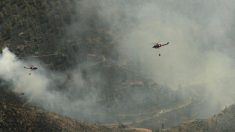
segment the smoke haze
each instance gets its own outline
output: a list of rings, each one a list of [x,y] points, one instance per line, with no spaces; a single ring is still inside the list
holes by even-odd
[[[190,89],[197,89],[197,87],[204,90],[207,100],[208,105],[203,108],[206,112],[201,115],[212,114],[218,111],[226,105],[234,103],[235,97],[234,81],[235,75],[234,67],[235,47],[233,43],[235,33],[233,29],[235,23],[233,14],[235,1],[231,0],[224,1],[220,0],[216,1],[208,0],[209,1],[200,0],[196,1],[192,0],[180,0],[176,1],[170,0],[150,0],[146,1],[136,0],[101,0],[97,1],[93,0],[82,0],[77,3],[77,11],[79,22],[76,22],[68,28],[68,35],[81,36],[91,30],[93,30],[88,22],[92,20],[96,23],[106,26],[111,32],[110,38],[115,45],[113,50],[117,51],[119,55],[115,61],[116,65],[121,65],[145,78],[149,78],[155,82],[166,87],[176,90],[179,88]],[[98,120],[107,119],[104,108],[98,102],[99,102],[102,91],[94,85],[90,85],[88,81],[84,79],[81,69],[91,63],[85,63],[69,71],[72,77],[67,77],[67,73],[55,73],[41,67],[36,71],[32,71],[32,75],[28,75],[28,71],[22,67],[33,64],[40,65],[38,61],[29,62],[20,60],[6,48],[4,48],[0,58],[0,77],[9,82],[13,82],[15,92],[24,92],[27,99],[31,102],[40,105],[49,110],[59,112],[65,115],[77,118]],[[92,83],[102,85],[109,82],[99,73],[91,77]],[[150,96],[154,99],[154,95],[149,95],[143,91],[133,96],[137,101],[144,102],[144,98]],[[152,49],[153,43],[159,41],[163,43],[170,41],[170,45],[161,48],[156,50]],[[62,84],[66,87],[64,91],[57,91],[56,88]],[[64,85],[63,82],[70,82]],[[157,55],[161,52],[161,56]]]
[[[148,76],[158,83],[163,84],[177,90],[178,86],[189,88],[193,85],[200,85],[208,94],[212,104],[216,104],[216,107],[234,103],[234,87],[235,85],[233,81],[234,77],[234,54],[233,50],[235,49],[233,42],[234,38],[233,39],[234,32],[231,30],[234,24],[234,18],[233,14],[235,1],[231,0],[227,1],[201,1],[186,0],[174,1],[170,0],[162,1],[161,0],[155,1],[117,1],[105,1],[98,2],[101,6],[101,10],[99,10],[100,16],[109,23],[114,30],[118,28],[118,32],[113,36],[119,44],[119,53],[121,54],[131,62],[138,62],[140,71],[143,75]],[[170,45],[154,51],[151,47],[151,43],[157,41],[163,42],[171,41]],[[162,53],[162,57],[158,57],[158,53]]]
[[[145,77],[150,78],[156,82],[174,89],[181,87],[188,89],[194,88],[203,89],[207,97],[207,107],[204,113],[211,114],[219,111],[227,105],[234,103],[234,84],[233,80],[234,76],[234,43],[234,31],[232,30],[235,23],[233,13],[235,0],[223,1],[202,1],[185,0],[175,1],[169,0],[163,1],[159,0],[155,1],[130,1],[110,1],[102,0],[98,2],[88,0],[80,3],[78,8],[87,6],[84,5],[93,5],[95,12],[103,22],[107,23],[114,33],[112,37],[117,43],[117,49],[121,57],[119,63],[137,71]],[[170,41],[170,45],[157,50],[151,48],[153,41],[167,42]],[[160,52],[162,57],[157,57]]]

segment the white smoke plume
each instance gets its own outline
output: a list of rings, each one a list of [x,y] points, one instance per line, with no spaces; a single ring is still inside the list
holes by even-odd
[[[32,96],[39,97],[44,95],[46,89],[50,82],[48,78],[44,77],[46,76],[39,73],[41,72],[37,72],[36,74],[29,75],[31,71],[29,71],[26,69],[24,69],[24,66],[28,66],[26,65],[28,64],[21,61],[20,62],[14,54],[10,52],[8,48],[4,48],[0,57],[0,62],[1,66],[0,67],[0,76],[5,80],[13,82],[15,89],[13,90],[20,92],[24,92]]]
[[[18,59],[12,52],[10,52],[8,48],[4,48],[0,57],[0,78],[5,81],[9,82],[14,86],[10,89],[16,93],[24,93],[23,97],[27,99],[29,104],[36,104],[50,111],[57,112],[61,113],[61,114],[75,118],[79,118],[79,116],[82,121],[86,116],[85,120],[91,117],[91,113],[100,111],[99,107],[95,107],[97,96],[97,91],[89,91],[90,93],[86,93],[83,98],[78,99],[74,100],[71,96],[71,93],[75,92],[81,92],[83,87],[84,83],[82,79],[78,70],[73,70],[73,74],[70,81],[70,85],[67,87],[66,91],[60,91],[56,90],[56,84],[60,83],[66,80],[65,74],[59,73],[54,73],[47,70],[43,68],[40,64],[35,61],[26,62]],[[29,69],[24,69],[24,66],[29,66],[33,64],[35,66],[39,66],[38,70],[32,71]],[[102,118],[102,114],[100,114],[100,117],[95,118]]]

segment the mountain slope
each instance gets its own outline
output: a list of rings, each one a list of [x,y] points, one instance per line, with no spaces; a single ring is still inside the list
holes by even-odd
[[[208,119],[200,120],[193,120],[189,122],[182,123],[182,124],[176,127],[168,129],[162,130],[164,132],[201,132],[234,132],[235,130],[235,125],[234,127],[235,121],[235,105],[233,105],[229,107],[224,109],[222,112],[217,115],[215,115],[212,117]]]
[[[66,71],[65,73],[68,78],[66,81],[59,84],[56,90],[66,93],[69,89],[71,75],[67,71],[79,66],[81,77],[86,85],[80,90],[68,92],[70,97],[74,100],[79,99],[83,89],[88,93],[94,89],[100,91],[100,98],[96,103],[105,109],[99,113],[92,112],[94,118],[98,115],[107,115],[108,119],[103,119],[108,123],[117,123],[114,126],[110,125],[104,126],[81,123],[54,113],[49,113],[33,106],[24,105],[24,95],[17,95],[0,89],[1,97],[0,110],[0,128],[6,129],[10,131],[22,130],[41,131],[130,131],[131,128],[121,129],[127,125],[159,129],[164,121],[166,127],[176,126],[179,122],[191,119],[192,117],[191,109],[195,106],[199,108],[190,98],[190,94],[186,97],[179,95],[180,92],[173,91],[170,89],[159,85],[144,76],[135,68],[138,64],[129,65],[132,61],[126,60],[120,64],[118,60],[120,55],[114,50],[118,43],[112,38],[116,32],[108,26],[102,19],[97,16],[96,12],[88,12],[92,14],[88,18],[83,11],[76,8],[76,2],[85,0],[69,0],[65,1],[61,0],[43,0],[39,1],[35,0],[0,0],[0,48],[7,46],[21,60],[36,58],[44,63],[46,68],[60,72]],[[83,119],[76,117],[70,115],[71,117],[83,120]],[[119,125],[119,121],[126,125]],[[102,78],[102,80],[97,80],[97,78]],[[202,129],[200,128],[194,130]]]
[[[9,131],[40,131],[49,132],[54,131],[58,132],[62,131],[77,132],[79,131],[90,132],[142,132],[150,131],[151,130],[125,127],[117,126],[116,127],[106,126],[95,124],[93,124],[81,123],[72,119],[58,115],[58,114],[51,112],[47,112],[41,109],[34,106],[27,105],[24,101],[23,92],[21,95],[17,95],[7,90],[2,89],[0,95],[0,131],[6,132]]]

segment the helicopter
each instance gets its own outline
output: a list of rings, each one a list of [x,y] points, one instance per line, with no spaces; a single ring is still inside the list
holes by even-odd
[[[161,44],[159,42],[155,43],[153,47],[151,47],[156,49],[169,44],[171,42],[164,43],[166,44]]]
[[[35,70],[39,69],[35,66],[32,65],[29,67],[24,66],[25,69]]]
[[[157,44],[156,42],[152,48],[159,49],[160,47],[168,45],[170,42],[164,43],[166,44],[160,44],[158,41]],[[160,52],[159,55],[160,56],[161,56]]]
[[[29,70],[33,71],[38,69],[38,67],[32,65],[28,67],[24,66],[25,69],[29,69]],[[31,75],[31,73],[28,74]]]

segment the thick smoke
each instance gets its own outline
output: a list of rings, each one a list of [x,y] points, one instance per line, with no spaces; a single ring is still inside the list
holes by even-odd
[[[235,47],[233,43],[234,38],[232,37],[234,34],[233,28],[235,21],[233,14],[235,0],[223,1],[204,1],[182,0],[178,1],[166,0],[133,1],[131,0],[127,1],[123,0],[117,1],[112,0],[110,1],[106,0],[96,1],[89,0],[79,4],[78,8],[92,5],[98,16],[112,28],[114,32],[113,39],[119,43],[117,49],[122,56],[119,62],[124,64],[132,70],[134,65],[139,68],[133,70],[140,72],[143,76],[151,78],[160,84],[176,89],[180,86],[189,89],[198,86],[204,90],[207,95],[208,108],[211,113],[219,110],[225,106],[234,103],[234,88],[235,84],[233,80],[234,78],[234,51]],[[154,41],[166,42],[170,41],[170,45],[157,50],[151,48]],[[161,52],[161,57],[157,56]]]
[[[234,54],[233,35],[235,34],[232,28],[235,25],[233,13],[235,0],[229,0],[225,1],[181,0],[176,1],[170,0],[150,0],[146,1],[138,0],[101,0],[97,1],[93,0],[82,0],[77,3],[79,22],[75,22],[68,30],[69,35],[77,36],[89,35],[89,31],[94,30],[90,21],[94,23],[107,26],[111,31],[111,36],[119,55],[117,63],[122,66],[141,75],[145,78],[150,78],[159,84],[175,89],[181,88],[190,89],[197,89],[198,85],[207,96],[208,110],[214,112],[218,111],[222,106],[234,103],[235,97],[235,92],[234,88],[235,84],[233,80],[235,76],[234,65]],[[101,91],[93,85],[89,85],[82,75],[81,68],[74,69],[69,72],[72,76],[68,77],[66,73],[55,73],[40,67],[38,71],[30,71],[22,67],[33,64],[38,65],[40,63],[36,61],[31,62],[21,61],[5,47],[0,58],[0,77],[5,80],[13,83],[14,87],[13,91],[19,93],[24,92],[27,99],[31,102],[40,105],[49,110],[57,112],[79,119],[90,119],[95,118],[98,120],[107,119],[104,108],[98,103]],[[156,50],[152,48],[154,41],[166,42],[170,41],[170,45]],[[100,83],[108,82],[95,73],[91,80]],[[65,90],[57,91],[57,87],[66,83],[70,83],[65,85]],[[141,100],[142,94],[136,94],[136,101],[138,99],[144,103],[145,99]],[[149,98],[154,97],[153,93]],[[79,39],[77,43],[81,44]],[[161,52],[161,56],[157,55]],[[28,75],[29,71],[32,75]],[[86,52],[85,50],[80,52]]]
[[[14,91],[19,92],[25,92],[26,94],[27,95],[36,97],[40,97],[44,95],[46,89],[49,84],[50,80],[43,75],[39,73],[37,74],[33,74],[30,76],[28,75],[28,71],[24,69],[24,67],[26,64],[26,63],[19,61],[14,54],[9,51],[8,48],[4,48],[1,55],[0,64],[1,64],[0,71],[0,75],[3,79],[8,81],[13,82],[14,88],[15,88]]]
[[[35,61],[26,62],[18,59],[14,54],[10,52],[8,48],[4,48],[0,57],[0,75],[1,79],[5,80],[13,85],[12,90],[16,93],[20,94],[25,93],[22,97],[28,100],[25,104],[29,104],[32,103],[37,105],[42,106],[46,109],[54,112],[58,112],[64,115],[83,120],[84,119],[88,119],[93,116],[89,114],[100,111],[101,107],[96,107],[97,95],[98,91],[88,91],[91,93],[82,93],[85,95],[76,100],[69,96],[73,96],[72,93],[81,93],[85,84],[84,83],[79,70],[74,69],[76,70],[70,71],[74,74],[69,77],[70,84],[67,86],[66,91],[58,91],[58,85],[62,85],[68,78],[65,73],[55,73],[45,69],[43,67],[39,62]],[[24,69],[24,66],[31,66],[32,64],[40,69],[34,71],[28,69]],[[102,115],[98,115],[96,119],[103,118]]]

